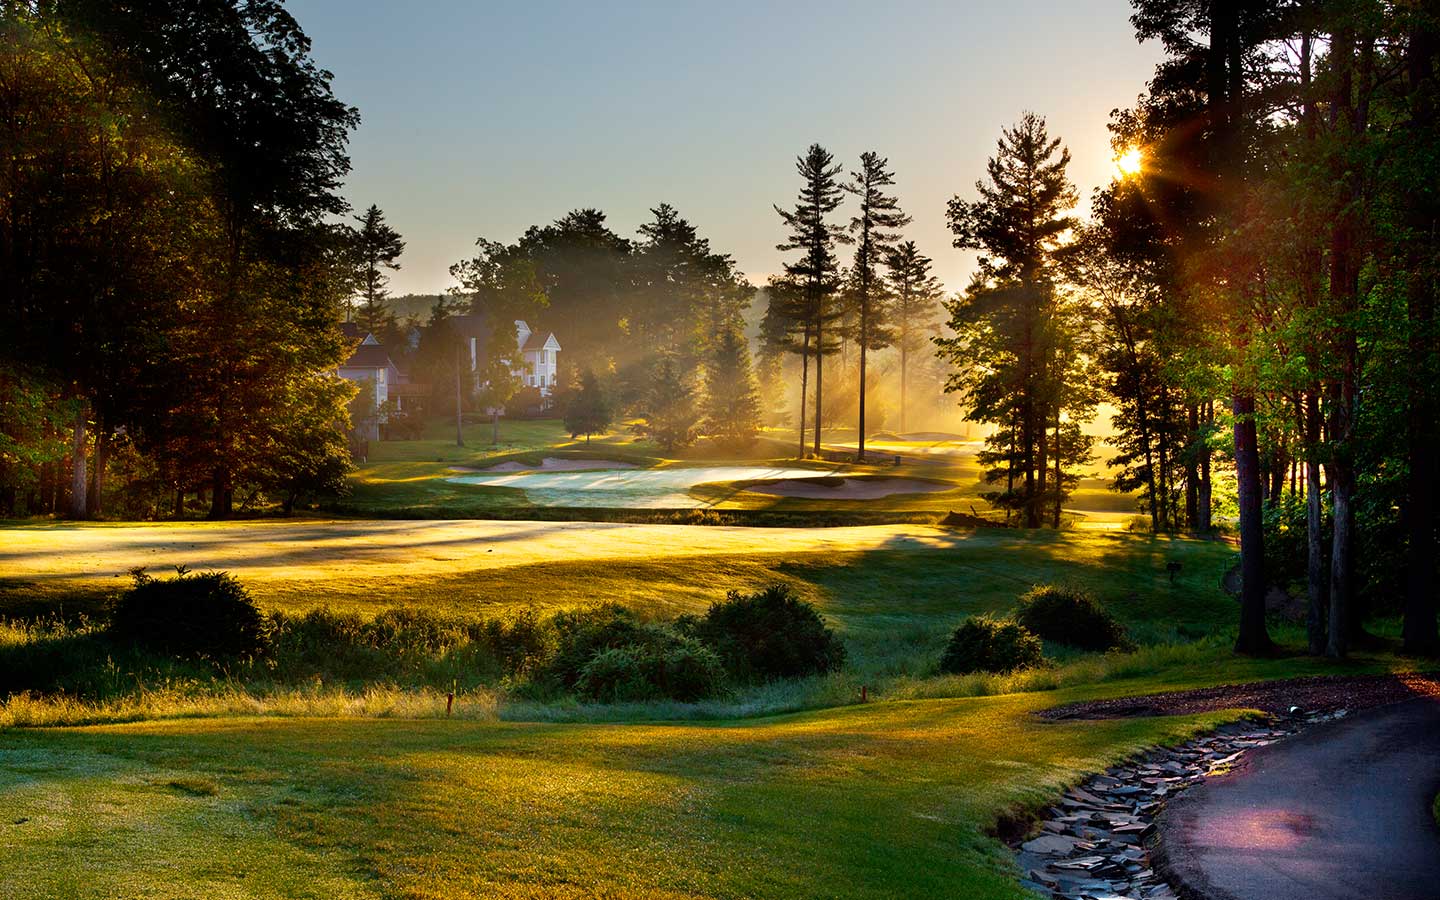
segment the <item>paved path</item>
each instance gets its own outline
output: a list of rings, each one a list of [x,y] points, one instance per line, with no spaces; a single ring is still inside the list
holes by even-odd
[[[1207,900],[1435,900],[1440,897],[1440,832],[1431,813],[1431,803],[1440,787],[1440,701],[1422,698],[1363,712],[1283,742],[1247,753],[1244,772],[1206,782],[1171,803],[1160,821],[1162,845],[1176,874]]]

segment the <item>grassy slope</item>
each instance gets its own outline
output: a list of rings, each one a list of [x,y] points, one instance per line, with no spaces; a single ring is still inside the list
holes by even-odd
[[[74,599],[74,592],[113,590],[126,584],[125,570],[142,561],[158,572],[176,565],[223,568],[239,574],[263,604],[292,611],[321,605],[361,609],[412,603],[471,613],[501,614],[522,606],[565,607],[612,599],[663,617],[702,609],[730,588],[753,588],[776,580],[792,583],[858,641],[935,637],[970,612],[1006,610],[1017,595],[1036,582],[1066,580],[1090,586],[1130,622],[1203,628],[1229,617],[1232,606],[1215,588],[1234,551],[1225,544],[1139,535],[1074,532],[955,531],[918,526],[810,529],[779,529],[517,522],[265,522],[47,526],[7,528],[0,611],[27,611]],[[1165,564],[1174,558],[1185,567],[1173,586],[1165,575]]]
[[[1162,668],[1120,665],[1105,680],[1062,678],[1062,690],[962,699],[892,700],[765,718],[696,722],[598,724],[476,721],[466,709],[457,719],[235,718],[180,719],[118,726],[0,732],[0,896],[159,897],[218,897],[712,897],[911,896],[1022,897],[1001,846],[983,834],[1007,810],[1041,804],[1063,784],[1135,750],[1218,720],[1218,715],[1140,721],[1043,724],[1028,716],[1033,709],[1074,699],[1333,669],[1314,659],[1243,661],[1210,651]],[[367,523],[239,523],[230,525],[33,527],[6,531],[6,561],[20,559],[20,538],[56,543],[62,535],[109,538],[116,561],[139,546],[185,553],[208,540],[259,563],[252,580],[266,605],[300,608],[326,602],[357,606],[411,602],[492,612],[530,603],[563,605],[615,598],[659,614],[698,608],[728,587],[782,578],[797,584],[837,622],[863,670],[882,671],[974,610],[1005,609],[1030,582],[1063,578],[1091,585],[1129,621],[1154,633],[1183,624],[1204,631],[1231,621],[1235,609],[1214,588],[1233,551],[1221,544],[1120,535],[879,529],[759,530],[545,526],[503,545],[512,556],[496,561],[484,542],[435,533],[417,547],[383,534],[358,558],[339,552],[360,539],[338,533]],[[84,570],[106,556],[89,544],[47,564]],[[1393,667],[1394,659],[1361,656],[1346,671]],[[741,552],[714,552],[730,534],[759,543]],[[1163,573],[1169,558],[1186,567],[1173,587]],[[521,528],[525,523],[468,522],[466,528]],[[850,534],[852,546],[804,549]],[[71,583],[41,571],[35,582],[60,587]],[[544,541],[561,532],[563,555]]]
[[[1022,898],[1005,853],[985,832],[1006,811],[1040,805],[1066,784],[1145,745],[1167,742],[1226,717],[1220,713],[1168,719],[1044,724],[1028,716],[1033,709],[1076,698],[1309,671],[1316,662],[1220,660],[1205,667],[1063,691],[978,698],[879,703],[769,718],[708,723],[587,725],[426,720],[269,719],[182,720],[134,725],[0,733],[0,802],[8,819],[0,849],[0,895],[190,897],[201,884],[206,896],[565,897],[914,897]],[[1383,665],[1372,660],[1351,663],[1354,671]]]

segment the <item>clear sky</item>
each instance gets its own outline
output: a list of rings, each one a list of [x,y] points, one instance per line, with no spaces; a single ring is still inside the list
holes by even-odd
[[[696,2],[425,0],[380,3],[349,0],[290,0],[289,7],[312,38],[318,62],[334,72],[337,96],[360,109],[364,121],[351,141],[354,167],[345,192],[357,209],[376,202],[409,243],[391,292],[433,292],[449,287],[448,265],[468,254],[477,236],[511,242],[530,224],[547,223],[576,207],[601,207],[615,230],[628,238],[659,202],[672,203],[758,284],[779,268],[781,228],[771,204],[789,205],[798,189],[793,158],[817,140],[850,168],[865,149],[889,156],[903,208],[916,220],[907,233],[937,264],[937,272],[952,291],[963,287],[973,260],[950,246],[944,203],[957,192],[970,197],[1000,130],[1029,108],[1043,115],[1073,153],[1072,176],[1085,198],[1114,172],[1105,126],[1111,108],[1132,104],[1159,59],[1159,47],[1135,42],[1126,0],[1014,0],[974,2],[799,0]]]

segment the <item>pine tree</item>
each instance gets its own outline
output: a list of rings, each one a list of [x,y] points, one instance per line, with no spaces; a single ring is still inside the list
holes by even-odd
[[[362,216],[354,217],[360,228],[351,228],[357,294],[363,300],[357,321],[365,331],[380,336],[394,331],[395,318],[386,305],[389,277],[385,272],[399,270],[398,260],[406,246],[398,232],[385,223],[383,212],[373,203]]]
[[[882,349],[890,344],[892,336],[887,327],[888,289],[880,268],[900,237],[896,230],[910,223],[911,218],[900,211],[897,198],[885,193],[884,189],[894,184],[893,172],[887,169],[888,161],[871,150],[861,154],[861,168],[851,173],[851,180],[843,189],[858,198],[860,207],[849,226],[856,246],[853,262],[849,273],[857,317],[855,340],[859,350],[857,460],[865,458],[867,374],[867,351]]]
[[[789,231],[787,239],[776,247],[782,251],[801,250],[800,259],[785,264],[786,274],[801,288],[803,303],[798,307],[796,321],[803,323],[802,366],[807,365],[810,353],[815,354],[814,454],[821,453],[823,389],[823,359],[834,345],[833,336],[827,345],[826,327],[839,316],[832,300],[839,284],[835,245],[851,241],[840,227],[826,218],[841,205],[843,190],[837,179],[843,167],[833,163],[833,155],[818,144],[812,144],[805,155],[797,158],[796,169],[803,182],[793,211],[774,207]]]
[[[904,433],[907,429],[909,367],[911,356],[929,346],[932,338],[937,334],[944,291],[940,281],[931,274],[932,259],[919,253],[914,241],[906,241],[889,252],[886,261],[893,300],[890,312],[893,320],[894,342],[900,354],[900,393],[899,432]]]
[[[752,444],[759,429],[761,406],[751,367],[750,350],[744,337],[738,330],[730,329],[723,333],[716,342],[706,370],[705,425],[705,431],[723,446],[739,450]]]
[[[965,296],[951,305],[951,326],[960,336],[940,342],[941,349],[956,367],[973,375],[946,388],[966,392],[973,418],[1003,426],[991,440],[995,461],[1004,461],[1007,486],[1003,504],[1022,512],[1025,527],[1040,527],[1052,497],[1049,485],[1052,452],[1060,456],[1062,421],[1069,388],[1060,356],[1069,328],[1055,289],[1056,266],[1066,236],[1077,224],[1069,214],[1079,198],[1065,172],[1071,157],[1058,138],[1051,138],[1043,118],[1027,112],[1015,127],[1004,130],[987,168],[988,179],[976,183],[979,201],[950,200],[948,216],[956,248],[981,251],[977,279]],[[1058,498],[1065,494],[1063,477],[1053,488]],[[1057,430],[1053,447],[1049,429]]]
[[[696,441],[701,414],[694,387],[681,371],[673,357],[665,356],[660,361],[638,405],[639,420],[630,427],[632,431],[654,442],[666,454],[691,445]]]
[[[588,369],[582,374],[579,390],[574,392],[566,406],[564,414],[564,426],[572,438],[585,435],[587,445],[592,434],[605,432],[612,422],[613,414],[609,403],[594,372]]]

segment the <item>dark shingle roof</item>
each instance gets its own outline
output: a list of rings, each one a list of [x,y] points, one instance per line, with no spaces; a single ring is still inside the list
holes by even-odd
[[[348,360],[342,366],[348,368],[386,368],[394,365],[387,351],[383,346],[371,345],[363,345],[358,347]]]
[[[547,342],[553,335],[548,332],[543,333],[537,332],[532,332],[521,349],[524,351],[537,351],[542,349]]]

